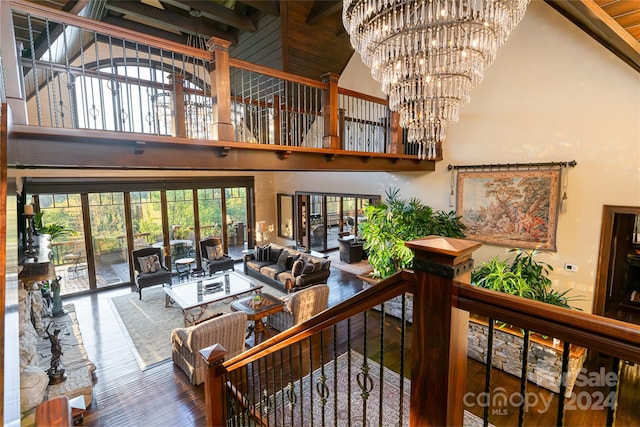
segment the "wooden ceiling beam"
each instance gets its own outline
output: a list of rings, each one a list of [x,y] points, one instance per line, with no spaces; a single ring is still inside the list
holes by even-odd
[[[203,17],[226,25],[241,30],[251,32],[255,32],[257,28],[248,16],[242,15],[230,9],[211,2],[199,0],[160,0],[164,3],[170,4],[177,8],[181,8],[187,11],[194,10],[200,11]]]
[[[313,5],[309,15],[307,18],[306,23],[310,25],[314,25],[320,23],[326,18],[342,10],[342,1],[320,1],[316,0]]]
[[[548,4],[596,40],[637,71],[640,72],[640,43],[609,15],[593,0],[577,0],[573,1],[557,0],[545,0]]]
[[[246,5],[254,8],[261,11],[274,16],[280,16],[280,11],[279,2],[276,0],[238,0],[242,3]]]
[[[185,44],[187,43],[187,36],[166,31],[160,29],[123,18],[112,15],[106,16],[106,17],[101,21],[134,31],[143,33],[178,43]]]
[[[167,28],[193,35],[200,36],[205,38],[216,37],[229,41],[236,45],[236,38],[228,32],[218,30],[212,26],[204,25],[196,25],[192,18],[175,14],[141,3],[134,1],[117,1],[106,4],[106,8],[113,12],[125,15],[132,15],[142,20]]]

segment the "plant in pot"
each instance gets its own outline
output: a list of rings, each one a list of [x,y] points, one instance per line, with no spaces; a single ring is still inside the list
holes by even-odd
[[[405,268],[411,268],[414,256],[413,252],[405,246],[405,242],[430,235],[439,235],[448,237],[461,238],[465,237],[465,226],[454,212],[434,211],[431,207],[424,205],[418,198],[406,199],[399,198],[399,189],[391,189],[386,192],[386,200],[376,205],[369,205],[363,210],[367,220],[359,224],[359,237],[364,240],[364,248],[368,253],[368,261],[374,269],[371,277],[381,279],[387,277]]]
[[[43,218],[44,212],[40,211],[35,214],[34,218],[34,222],[36,230],[38,234],[49,234],[52,241],[59,237],[66,235],[72,235],[75,231],[71,228],[61,224],[53,223],[45,225],[43,222]]]

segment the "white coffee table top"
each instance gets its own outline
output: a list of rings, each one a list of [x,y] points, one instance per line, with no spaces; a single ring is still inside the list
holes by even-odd
[[[170,287],[165,287],[164,290],[170,299],[184,310],[188,310],[197,307],[202,306],[228,298],[247,293],[260,290],[263,286],[262,284],[255,284],[246,277],[236,272],[230,272],[213,277],[196,279],[183,284],[174,285]]]

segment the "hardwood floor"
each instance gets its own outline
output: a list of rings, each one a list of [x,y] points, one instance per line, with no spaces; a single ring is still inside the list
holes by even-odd
[[[96,294],[65,298],[64,303],[74,303],[86,349],[90,358],[96,366],[93,402],[85,413],[84,426],[205,426],[203,385],[193,387],[181,370],[168,360],[145,370],[140,370],[114,315],[109,299],[115,296],[133,292],[130,287],[102,291]],[[621,374],[619,425],[640,425],[640,370],[638,366],[624,365]],[[361,290],[362,282],[353,275],[333,268],[328,283],[331,287],[329,305],[333,306]],[[474,393],[480,393],[484,387],[484,365],[469,359],[467,371],[467,390]],[[543,413],[538,412],[539,407],[531,408],[525,418],[525,425],[556,425],[556,396],[549,410]],[[565,417],[566,425],[605,425],[604,413],[574,411]],[[507,390],[519,390],[519,378],[494,370],[492,376],[492,388],[503,387]],[[505,412],[493,411],[489,421],[496,425],[517,425],[518,410],[510,406]],[[375,337],[379,335],[380,324],[377,312],[371,312],[366,327],[367,333],[353,339],[351,346],[356,347],[361,345],[363,336]],[[374,338],[369,341],[370,349],[385,348],[385,352],[399,346],[399,335],[387,334],[383,346]],[[527,390],[546,397],[553,393],[529,384]],[[385,357],[385,364],[397,371],[399,367],[398,361]],[[467,409],[482,417],[482,407],[472,405]],[[588,370],[597,370],[599,359],[592,357]],[[384,323],[396,329],[395,319],[387,316]],[[337,334],[340,348],[344,343],[343,330],[339,329]],[[352,331],[364,331],[363,323],[351,326]],[[332,337],[327,336],[324,346],[331,347]],[[409,359],[405,363],[405,373],[408,374]],[[376,358],[375,352],[369,357]]]

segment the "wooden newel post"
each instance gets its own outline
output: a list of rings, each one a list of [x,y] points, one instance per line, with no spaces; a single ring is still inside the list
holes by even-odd
[[[213,120],[212,139],[228,141],[234,141],[234,132],[231,120],[231,96],[230,81],[229,48],[231,44],[229,41],[213,37],[207,41],[208,48],[213,54],[213,60],[215,68],[210,72],[212,87],[212,108]]]
[[[411,395],[410,426],[423,426],[463,425],[463,399],[466,376],[468,313],[452,306],[452,299],[454,291],[453,281],[469,283],[473,264],[472,253],[482,245],[477,242],[436,236],[435,235],[405,243],[415,253],[414,268],[417,280],[417,284],[414,294]]]
[[[337,150],[342,148],[339,134],[338,133],[339,126],[338,117],[338,83],[339,75],[332,73],[328,73],[322,76],[322,82],[327,85],[323,107],[324,121],[323,148],[328,149]]]
[[[227,422],[227,402],[225,390],[224,375],[224,371],[221,367],[224,357],[227,353],[226,349],[220,344],[215,344],[211,346],[200,350],[200,353],[204,360],[207,366],[205,373],[204,387],[205,391],[206,418],[207,426],[226,426]]]

